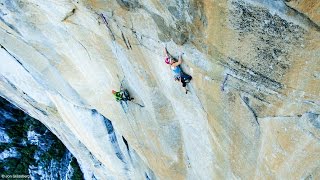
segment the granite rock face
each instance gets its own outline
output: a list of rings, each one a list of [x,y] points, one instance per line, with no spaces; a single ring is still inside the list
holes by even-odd
[[[86,179],[201,179],[316,179],[320,178],[320,58],[319,2],[313,1],[227,0],[202,0],[162,0],[158,1],[124,0],[107,1],[103,0],[50,0],[46,1],[28,0],[2,0],[0,4],[0,41],[1,47],[0,94],[43,123],[60,138],[80,163]],[[163,46],[176,58],[183,52],[183,70],[194,77],[187,86],[190,92],[185,94],[180,84],[174,81],[170,68],[164,63]],[[112,89],[119,89],[121,82],[137,102],[117,103],[111,93]]]

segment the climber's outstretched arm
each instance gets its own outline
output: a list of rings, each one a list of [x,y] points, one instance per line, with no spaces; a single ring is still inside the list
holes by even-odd
[[[182,62],[182,53],[179,57],[178,63],[181,64]]]
[[[179,66],[182,62],[182,55],[180,55],[178,60],[179,61],[174,63],[170,66],[175,66],[173,67]]]
[[[167,50],[165,46],[164,50],[165,56],[168,57],[169,57],[168,51]]]

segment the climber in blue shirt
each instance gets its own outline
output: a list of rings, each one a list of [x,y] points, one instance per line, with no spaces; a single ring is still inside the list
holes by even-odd
[[[180,65],[182,62],[182,53],[179,57],[178,61],[176,62],[173,57],[169,54],[166,48],[164,49],[166,57],[165,60],[166,64],[169,64],[172,71],[174,75],[174,79],[177,81],[180,81],[185,89],[186,95],[188,91],[188,89],[186,88],[186,84],[190,82],[192,78],[191,76],[183,72],[180,66]]]

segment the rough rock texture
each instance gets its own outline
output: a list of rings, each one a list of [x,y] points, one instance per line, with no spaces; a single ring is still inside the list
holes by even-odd
[[[0,88],[1,95],[41,121],[57,135],[78,159],[87,179],[197,179],[320,179],[320,59],[319,4],[312,0],[314,9],[303,8],[307,1],[287,2],[279,0],[214,0],[162,0],[158,1],[124,0],[109,1],[99,0],[50,0],[46,1],[30,0],[2,0],[0,4],[0,41],[1,47]],[[163,48],[165,44],[175,57],[184,51],[182,68],[194,78],[188,86],[191,92],[185,95],[179,83],[173,81],[171,71],[163,61]],[[118,89],[122,80],[125,87],[130,91],[136,102],[146,107],[141,107],[131,102],[120,104],[113,99],[110,89]]]
[[[287,0],[287,4],[295,10],[307,16],[307,18],[310,18],[313,22],[319,26],[320,24],[320,1],[314,0]]]

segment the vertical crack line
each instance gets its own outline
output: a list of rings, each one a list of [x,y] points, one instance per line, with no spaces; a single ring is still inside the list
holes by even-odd
[[[111,36],[113,41],[115,41],[115,36],[111,29],[109,24],[105,16],[101,13],[100,15],[103,20],[104,23],[109,31],[110,36]]]
[[[133,43],[133,45],[141,46],[154,53],[160,56],[162,56],[162,54],[157,53],[150,48],[149,49],[148,45],[144,45],[142,41],[143,38],[147,39],[156,43],[157,44],[161,43],[160,42],[160,41],[149,36],[141,33],[139,33],[136,31],[134,29],[132,20],[130,18],[131,22],[131,27],[127,27],[118,22],[114,19],[112,19],[115,23],[118,28],[119,28],[122,34],[123,31],[121,30],[121,26],[129,31],[134,35],[138,42],[138,44]],[[132,51],[132,47],[130,41],[129,43],[129,38],[128,40],[127,38],[125,43],[128,43],[126,44]],[[120,38],[119,36],[115,35],[115,36]],[[110,28],[109,22],[108,25]],[[102,19],[104,18],[100,15],[102,18]],[[98,14],[97,12],[96,14]]]
[[[258,125],[259,127],[260,125],[260,123],[259,123],[257,114],[254,109],[250,106],[249,98],[245,96],[243,98],[240,94],[240,97],[247,107],[251,112],[254,117],[255,120]]]
[[[228,79],[229,74],[226,74],[225,78],[222,84],[221,91],[224,91],[225,90],[225,86]]]
[[[130,50],[130,49],[128,45],[125,37],[124,36],[123,32],[121,30],[121,35],[124,42],[128,50]]]
[[[92,61],[89,51],[87,49],[79,40],[75,39],[77,42],[78,40],[78,42],[86,51],[90,60],[91,61]]]
[[[130,43],[129,39],[127,39],[128,44],[130,49],[132,50],[132,47]]]

